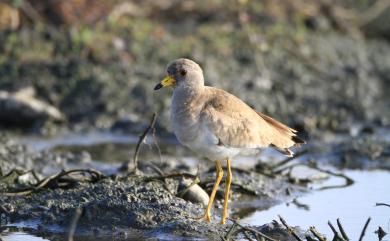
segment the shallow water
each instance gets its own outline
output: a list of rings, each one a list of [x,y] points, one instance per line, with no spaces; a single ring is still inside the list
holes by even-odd
[[[17,231],[13,232],[3,232],[0,236],[2,241],[24,241],[22,240],[29,241],[46,241],[50,239],[47,239],[43,238],[24,232]]]
[[[241,220],[242,224],[260,225],[277,220],[280,213],[290,226],[299,226],[303,229],[307,229],[311,226],[315,226],[321,233],[326,234],[330,241],[334,235],[327,224],[328,220],[337,226],[336,221],[339,217],[351,240],[357,240],[367,218],[371,216],[371,221],[368,227],[364,240],[379,240],[374,232],[380,225],[386,232],[390,232],[390,207],[375,207],[376,202],[390,203],[390,172],[378,170],[371,171],[343,170],[342,172],[354,180],[354,184],[341,188],[317,190],[324,186],[342,185],[345,180],[338,178],[331,178],[326,181],[312,185],[313,191],[295,200],[277,205],[265,210],[258,203],[262,200],[252,200],[246,203],[231,203],[240,214],[240,210],[249,209],[242,212],[246,214]],[[52,149],[78,151],[86,150],[91,153],[92,160],[97,161],[109,160],[98,165],[111,166],[128,159],[139,137],[103,133],[93,133],[85,135],[72,135],[51,139],[21,138],[19,141],[37,150]],[[24,240],[28,241],[43,240],[62,240],[61,235],[51,234],[49,239],[41,239],[33,235],[30,229],[21,229],[2,233],[0,237],[4,240]],[[177,146],[162,145],[163,153],[184,159],[183,154],[191,153],[185,149]],[[234,162],[234,164],[243,167],[244,164],[250,166],[256,163],[255,159],[242,158]],[[277,160],[280,156],[271,151],[267,151],[262,154],[262,159]],[[157,154],[156,150],[151,146],[152,138],[148,138],[147,147]],[[186,157],[192,165],[196,165],[196,158]],[[153,234],[153,236],[164,238],[164,234]],[[77,240],[88,240],[85,237]],[[24,225],[14,225],[20,227]]]
[[[374,205],[379,202],[390,203],[390,172],[384,171],[357,171],[347,170],[343,172],[356,182],[350,186],[339,189],[331,189],[316,191],[310,194],[297,199],[298,205],[293,202],[277,205],[267,210],[257,211],[242,220],[243,223],[254,225],[258,225],[270,222],[273,220],[278,220],[278,215],[282,216],[290,226],[299,226],[305,230],[314,225],[320,232],[327,235],[328,239],[333,238],[333,234],[327,223],[329,219],[336,228],[337,226],[336,219],[339,218],[351,240],[358,240],[359,236],[368,217],[371,217],[371,221],[367,229],[364,240],[379,240],[374,232],[380,226],[387,232],[389,232],[390,218],[390,207],[376,206]],[[338,184],[340,180],[335,179],[330,181],[329,185]]]

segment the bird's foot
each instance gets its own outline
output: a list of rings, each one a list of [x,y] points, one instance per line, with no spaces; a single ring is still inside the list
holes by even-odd
[[[222,225],[226,223],[226,217],[222,217],[221,222],[220,222]]]

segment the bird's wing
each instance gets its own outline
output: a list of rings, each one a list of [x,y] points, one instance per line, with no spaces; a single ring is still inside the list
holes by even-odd
[[[230,147],[243,148],[255,148],[273,146],[286,154],[288,148],[296,144],[293,139],[296,131],[269,117],[263,114],[258,113],[238,98],[222,90],[209,87],[208,91],[212,93],[210,98],[204,104],[201,116],[201,120],[218,139],[220,144]]]

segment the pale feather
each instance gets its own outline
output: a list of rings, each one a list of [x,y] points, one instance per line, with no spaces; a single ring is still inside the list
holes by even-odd
[[[288,148],[296,144],[292,139],[295,135],[295,130],[261,113],[258,113],[241,100],[233,95],[223,90],[205,86],[203,98],[207,100],[204,104],[201,113],[201,121],[205,123],[211,131],[220,141],[224,146],[239,148],[256,148],[267,147],[271,145],[281,149]]]

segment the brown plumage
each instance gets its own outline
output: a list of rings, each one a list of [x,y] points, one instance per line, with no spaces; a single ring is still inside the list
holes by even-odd
[[[227,215],[229,193],[232,174],[231,175],[230,160],[236,155],[267,147],[272,147],[284,154],[290,156],[294,153],[288,148],[306,143],[296,135],[297,131],[264,114],[255,111],[241,100],[233,95],[223,90],[204,85],[204,79],[202,69],[193,61],[186,59],[177,59],[170,64],[167,69],[168,76],[155,86],[155,90],[168,86],[174,86],[171,110],[171,117],[172,127],[177,138],[185,146],[215,162],[217,171],[217,176],[204,217],[209,222],[211,218],[210,212],[217,189],[222,178],[223,172],[220,161],[227,160],[227,173],[225,198],[223,215],[221,223],[225,223]]]
[[[201,100],[205,101],[201,113],[201,121],[207,122],[207,125],[218,138],[221,143],[227,147],[244,148],[262,148],[271,146],[286,155],[291,156],[292,152],[288,148],[305,143],[303,140],[296,136],[297,131],[260,112],[255,111],[242,101],[233,95],[220,89],[210,87],[206,87],[204,94],[197,97]],[[199,101],[193,101],[196,103]]]

